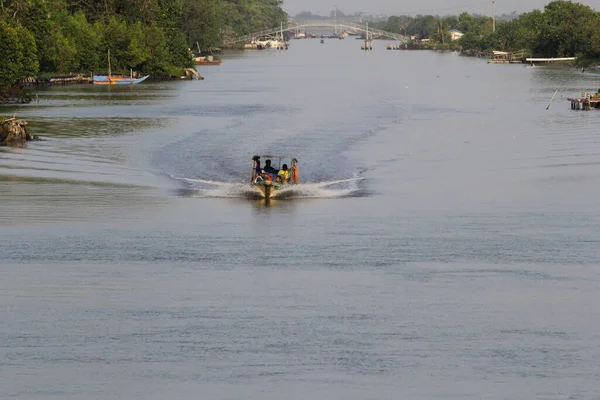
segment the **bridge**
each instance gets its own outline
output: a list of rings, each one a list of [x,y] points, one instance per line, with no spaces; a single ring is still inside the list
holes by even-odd
[[[282,32],[299,31],[309,28],[320,27],[329,27],[347,32],[368,35],[369,40],[377,38],[386,38],[403,42],[407,42],[409,38],[403,35],[373,28],[369,28],[367,22],[365,25],[348,22],[339,22],[332,20],[317,20],[315,21],[304,21],[300,23],[289,23],[280,27],[262,31],[234,38],[223,42],[224,46],[242,42],[246,43],[255,38],[266,36],[274,35]]]

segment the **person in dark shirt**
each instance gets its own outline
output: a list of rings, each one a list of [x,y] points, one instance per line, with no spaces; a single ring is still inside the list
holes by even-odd
[[[271,164],[271,160],[269,159],[268,158],[265,162],[265,167],[263,168],[265,172],[269,174],[273,174],[278,175],[276,174],[280,171],[279,170],[272,167]]]

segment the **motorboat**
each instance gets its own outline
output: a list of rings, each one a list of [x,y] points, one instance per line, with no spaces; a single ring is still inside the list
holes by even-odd
[[[265,198],[270,198],[275,197],[275,193],[290,185],[298,184],[298,172],[297,159],[291,156],[265,155],[254,155],[252,159],[251,186]]]

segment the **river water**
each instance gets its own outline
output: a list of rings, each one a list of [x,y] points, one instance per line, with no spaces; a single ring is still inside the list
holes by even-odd
[[[225,55],[222,66],[200,68],[204,81],[145,83],[131,88],[68,86],[38,90],[39,102],[1,110],[28,119],[32,132],[46,139],[17,148],[0,147],[0,399],[134,399],[196,398],[215,399],[600,399],[600,268],[600,166],[599,111],[571,111],[565,97],[600,88],[597,75],[562,69],[486,64],[484,60],[426,51],[385,51],[386,42],[376,42],[373,52],[360,52],[360,41],[349,39],[292,41],[290,49]],[[286,153],[298,157],[301,183],[289,196],[268,202],[250,195],[247,184],[252,154]],[[556,88],[555,101],[545,110]]]

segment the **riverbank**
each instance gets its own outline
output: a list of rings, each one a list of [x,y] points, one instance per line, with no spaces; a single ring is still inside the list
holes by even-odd
[[[77,84],[93,84],[93,75],[87,74],[71,74],[69,75],[56,75],[36,77],[29,77],[22,80],[5,91],[0,93],[0,104],[27,104],[31,102],[32,98],[24,88],[37,88],[53,86],[61,86]],[[184,68],[179,75],[171,74],[154,74],[149,76],[146,80],[155,82],[181,80],[204,80],[204,77],[198,73],[194,68]]]
[[[28,77],[17,84],[22,87],[36,87],[53,86],[75,84],[92,84],[94,75],[88,74],[72,74],[68,75],[55,75],[39,77]],[[166,73],[162,74],[152,74],[145,80],[150,81],[159,81],[182,80],[192,80],[195,76],[199,79],[203,79],[200,75],[196,75],[189,67],[181,70],[179,74],[170,74]],[[113,75],[117,77],[122,75]]]

